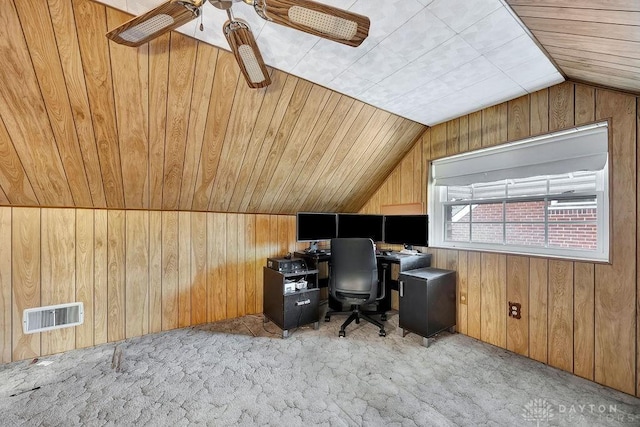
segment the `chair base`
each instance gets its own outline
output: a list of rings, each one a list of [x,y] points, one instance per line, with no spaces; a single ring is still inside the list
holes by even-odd
[[[360,311],[358,306],[353,306],[351,315],[347,319],[341,326],[339,333],[340,338],[346,336],[345,328],[354,321],[358,324],[360,323],[360,320],[364,320],[378,327],[379,329],[379,336],[386,336],[386,332],[382,323],[374,319]]]

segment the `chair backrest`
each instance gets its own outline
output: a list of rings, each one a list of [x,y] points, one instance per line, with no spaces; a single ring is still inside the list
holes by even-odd
[[[331,265],[330,290],[333,297],[339,300],[355,304],[368,304],[376,300],[378,287],[378,271],[373,240],[366,238],[337,238],[331,240]]]

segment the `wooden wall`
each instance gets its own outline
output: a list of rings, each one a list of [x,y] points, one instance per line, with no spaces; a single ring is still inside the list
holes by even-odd
[[[295,250],[295,216],[188,212],[1,207],[0,212],[0,364],[123,339],[150,333],[262,312],[262,270],[267,258]],[[84,323],[77,327],[26,335],[22,331],[23,309],[73,301],[83,301],[85,313]]]
[[[170,210],[286,214],[305,210],[356,211],[351,197],[368,198],[411,147],[426,127],[283,72],[271,70],[272,85],[261,90],[248,89],[232,54],[174,31],[136,49],[109,42],[104,33],[130,18],[125,14],[88,0],[3,0],[0,18],[0,55],[4,60],[0,77],[0,205],[16,206]]]
[[[458,271],[458,328],[459,332],[630,394],[640,394],[640,370],[637,362],[640,348],[638,273],[638,191],[638,145],[640,129],[640,113],[636,96],[571,83],[565,83],[434,126],[426,131],[414,149],[399,165],[362,208],[362,212],[379,212],[383,204],[425,202],[427,197],[425,183],[429,160],[602,119],[611,119],[612,150],[610,154],[611,184],[611,265],[502,254],[432,248],[435,266]],[[507,301],[522,303],[522,318],[518,320],[507,316]]]

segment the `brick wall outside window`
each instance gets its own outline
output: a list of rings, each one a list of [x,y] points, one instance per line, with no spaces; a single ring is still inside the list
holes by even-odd
[[[545,201],[540,201],[507,203],[505,210],[507,223],[503,230],[503,203],[479,204],[473,210],[473,219],[472,230],[473,242],[484,243],[501,243],[505,240],[507,244],[530,246],[544,246],[545,240],[544,229]],[[550,247],[568,248],[592,250],[597,249],[597,209],[588,207],[562,208],[551,207],[548,211],[548,243]],[[470,215],[468,213],[448,226],[447,232],[448,240],[457,241],[469,241],[469,225]],[[506,230],[506,236],[502,235]]]

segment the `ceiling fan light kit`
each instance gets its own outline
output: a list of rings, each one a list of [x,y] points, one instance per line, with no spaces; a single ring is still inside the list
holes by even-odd
[[[253,4],[256,11],[262,18],[289,27],[350,46],[357,47],[367,38],[370,25],[368,17],[308,0],[255,0]]]
[[[250,87],[255,88],[260,88],[268,86],[271,82],[268,72],[249,26],[243,20],[235,19],[226,22],[223,28],[224,34],[233,52],[241,71]]]
[[[199,16],[204,0],[171,0],[139,16],[132,19],[107,33],[106,37],[117,43],[133,47],[137,47],[171,30],[179,27]]]
[[[370,22],[367,17],[309,0],[207,0],[215,7],[227,12],[229,19],[223,26],[223,31],[244,77],[251,88],[262,88],[268,86],[271,82],[268,71],[254,37],[246,21],[234,18],[231,9],[234,2],[244,2],[253,6],[258,15],[267,20],[288,27],[350,46],[359,46],[368,36]],[[106,36],[114,42],[133,47],[139,46],[198,17],[205,0],[170,0],[108,32]]]

